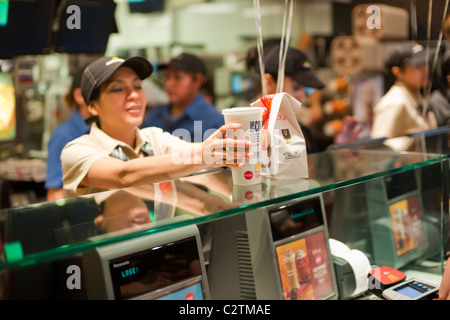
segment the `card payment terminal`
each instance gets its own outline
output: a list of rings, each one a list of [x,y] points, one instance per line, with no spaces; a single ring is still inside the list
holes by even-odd
[[[385,299],[392,300],[432,300],[438,298],[438,287],[432,284],[426,283],[425,282],[413,279],[409,279],[411,280],[404,281],[387,289],[383,291],[382,295]]]

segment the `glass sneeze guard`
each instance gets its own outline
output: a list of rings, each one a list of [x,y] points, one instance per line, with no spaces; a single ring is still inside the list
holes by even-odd
[[[117,190],[21,207],[5,209],[0,212],[1,240],[3,244],[0,253],[0,270],[21,267],[69,257],[100,246],[170,229],[190,224],[199,224],[225,218],[250,210],[315,194],[342,188],[400,172],[435,164],[441,164],[442,170],[448,170],[448,155],[384,151],[345,149],[337,149],[308,155],[309,179],[285,180],[278,180],[263,176],[261,184],[249,186],[233,186],[230,169],[220,169],[203,172],[186,178],[155,184]]]

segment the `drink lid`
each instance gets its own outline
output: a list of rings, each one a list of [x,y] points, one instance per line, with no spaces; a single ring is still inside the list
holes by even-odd
[[[245,114],[252,113],[258,113],[263,111],[265,109],[261,107],[234,107],[236,108],[231,108],[222,110],[222,114],[227,115],[239,113],[247,113]]]

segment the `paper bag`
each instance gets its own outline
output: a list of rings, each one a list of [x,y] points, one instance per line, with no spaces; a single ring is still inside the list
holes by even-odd
[[[284,92],[265,96],[251,104],[251,106],[266,107],[268,112],[263,114],[262,149],[261,159],[262,169],[262,175],[267,176],[271,176],[278,179],[287,179],[308,178],[308,170],[306,144],[303,133],[297,120],[295,113],[301,107],[301,103],[290,95]]]

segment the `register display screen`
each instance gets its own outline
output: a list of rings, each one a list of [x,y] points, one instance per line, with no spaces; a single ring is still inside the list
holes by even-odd
[[[270,209],[269,213],[272,235],[275,247],[284,297],[287,300],[306,300],[325,299],[334,293],[333,279],[331,273],[326,236],[324,231],[324,216],[320,197],[312,197]]]
[[[402,286],[397,289],[395,289],[395,291],[408,297],[413,298],[414,298],[424,293],[407,285],[404,286]]]
[[[172,293],[171,297],[181,297],[180,293],[175,295],[177,285],[183,286],[189,280],[197,276],[201,276],[201,269],[196,239],[195,237],[185,239],[167,244],[111,260],[110,259],[109,266],[116,299],[123,299],[140,298],[140,296],[149,294],[167,287],[165,292]]]
[[[328,254],[324,232],[320,232],[304,238],[297,239],[282,245],[276,246],[276,251],[280,275],[283,291],[284,299],[289,300],[312,300],[325,299],[334,293],[333,282],[330,267],[330,262]]]
[[[201,277],[197,277],[194,284],[181,284],[181,288],[170,288],[162,295],[155,299],[159,300],[203,300],[203,292],[201,282]]]
[[[398,201],[389,205],[390,216],[392,225],[392,230],[394,238],[397,256],[400,256],[416,248],[425,242],[425,236],[422,221],[419,198],[416,194],[403,200]]]
[[[282,239],[305,232],[319,226],[324,225],[323,215],[321,203],[319,196],[289,204],[274,208],[269,210],[269,216],[273,240],[275,242]]]

